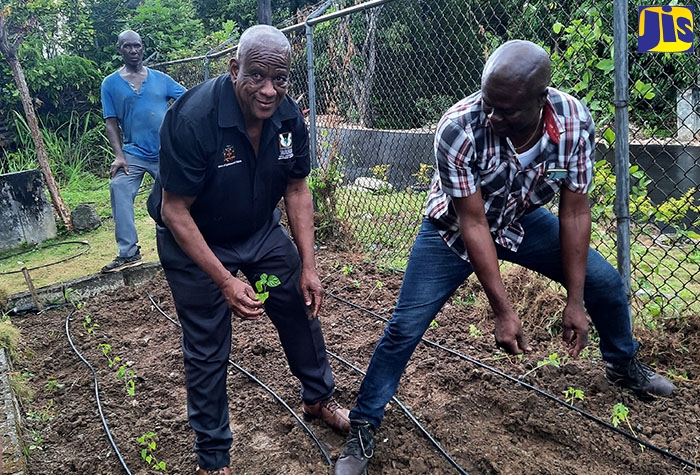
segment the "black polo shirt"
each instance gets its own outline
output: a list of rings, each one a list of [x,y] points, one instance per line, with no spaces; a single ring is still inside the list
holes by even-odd
[[[177,195],[197,197],[190,212],[207,242],[218,244],[230,243],[246,239],[271,219],[273,212],[284,193],[290,178],[305,178],[310,170],[308,131],[298,106],[288,95],[269,120],[264,122],[257,159],[246,132],[243,115],[237,100],[229,73],[225,74],[190,89],[176,101],[168,111],[160,130],[161,139],[159,181],[164,190]]]

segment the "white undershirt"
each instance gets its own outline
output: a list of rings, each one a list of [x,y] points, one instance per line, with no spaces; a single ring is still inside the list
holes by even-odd
[[[539,149],[539,141],[535,145],[526,151],[521,153],[516,154],[518,160],[523,168],[527,167],[533,160],[537,157]]]

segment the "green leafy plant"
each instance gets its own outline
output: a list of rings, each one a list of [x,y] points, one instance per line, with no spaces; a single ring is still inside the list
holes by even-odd
[[[328,140],[329,130],[321,130],[323,147],[327,149],[328,158],[317,168],[312,169],[307,178],[307,183],[314,199],[314,205],[316,212],[315,226],[317,239],[325,239],[329,237],[335,237],[339,234],[340,228],[337,205],[338,201],[338,191],[344,180],[343,168],[345,160],[336,153],[339,146],[337,137],[333,142]]]
[[[136,376],[135,372],[131,369],[125,364],[123,364],[118,368],[117,373],[117,379],[125,383],[127,393],[131,396],[135,396],[135,380]]]
[[[390,164],[379,164],[369,168],[374,178],[376,178],[385,181],[387,180],[387,175],[389,167],[390,169]]]
[[[416,185],[423,186],[429,186],[435,171],[435,166],[423,163],[420,163],[418,171],[410,175],[416,179]]]
[[[82,325],[86,330],[88,334],[92,334],[93,333],[95,329],[99,327],[98,323],[94,321],[90,315],[86,315],[84,318]]]
[[[429,328],[438,328],[439,326],[438,322],[436,320],[432,320],[429,325]]]
[[[156,432],[148,432],[137,438],[138,443],[143,446],[140,453],[143,460],[147,463],[149,467],[157,471],[166,471],[166,464],[164,461],[156,459],[155,452],[157,447],[156,440]]]
[[[612,412],[612,423],[614,427],[618,427],[621,422],[625,422],[629,429],[632,434],[636,437],[638,436],[632,427],[629,418],[629,409],[622,403],[617,402],[613,407]],[[639,444],[642,451],[644,451],[645,445]]]
[[[69,287],[65,290],[64,294],[64,298],[66,302],[70,303],[71,305],[77,309],[81,309],[84,304],[81,296],[79,292]]]
[[[112,347],[110,344],[104,343],[100,343],[102,344],[98,344],[98,349],[99,347],[102,351],[104,355],[108,360],[109,367],[111,368],[122,359],[118,356],[116,356],[112,359],[109,355],[111,351]]]
[[[565,400],[568,404],[573,405],[576,400],[583,401],[584,399],[584,394],[583,390],[572,388],[574,387],[568,387],[568,389],[564,392]]]
[[[47,392],[50,392],[57,389],[62,389],[65,385],[61,383],[60,383],[54,378],[49,378],[47,382],[44,386],[44,390]]]
[[[25,456],[30,456],[31,451],[39,450],[43,450],[43,439],[39,430],[32,430],[31,438],[32,442],[23,449]]]
[[[29,420],[45,422],[51,421],[55,416],[55,411],[53,410],[54,402],[53,400],[50,400],[44,407],[37,411],[31,410],[27,412],[27,416]]]
[[[273,288],[282,284],[278,277],[274,275],[270,275],[263,273],[260,277],[255,283],[255,287],[256,291],[255,297],[259,300],[264,303],[269,296],[269,288]]]
[[[475,325],[471,324],[470,323],[469,330],[470,336],[474,338],[479,338],[483,336],[483,334]]]

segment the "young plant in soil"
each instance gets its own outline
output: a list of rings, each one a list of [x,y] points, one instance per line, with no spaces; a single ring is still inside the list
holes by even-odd
[[[92,334],[93,333],[95,329],[99,327],[98,323],[92,320],[92,318],[88,315],[86,315],[82,324],[88,333],[88,334]]]
[[[118,368],[117,373],[117,379],[121,381],[123,380],[125,384],[127,393],[131,396],[135,396],[135,381],[136,375],[134,371],[128,368],[125,363]]]
[[[140,453],[143,460],[147,463],[149,467],[157,471],[166,471],[166,464],[164,461],[156,459],[155,452],[157,448],[155,438],[157,433],[153,432],[148,432],[137,438],[138,443],[143,446]]]
[[[552,353],[546,358],[542,360],[538,361],[536,367],[531,369],[521,376],[521,379],[523,379],[527,376],[543,366],[547,365],[551,365],[558,368],[563,364],[563,360],[559,357],[558,353]]]
[[[631,433],[636,437],[638,436],[632,427],[629,418],[629,409],[622,403],[617,402],[613,407],[612,412],[612,423],[614,427],[618,427],[621,422],[625,422],[627,425]],[[642,452],[644,451],[645,445],[639,444]]]
[[[108,360],[108,364],[110,368],[111,368],[117,363],[122,359],[118,356],[116,356],[112,359],[109,355],[110,351],[111,351],[112,347],[110,344],[104,343],[100,343],[102,344],[98,344],[98,346],[102,351],[104,355]]]
[[[255,283],[255,287],[256,291],[255,297],[263,303],[266,301],[269,296],[269,289],[277,286],[281,284],[281,282],[278,277],[274,275],[270,275],[263,273],[260,277]]]
[[[576,400],[584,401],[584,393],[582,390],[573,388],[574,387],[569,387],[564,393],[565,397],[565,401],[569,404],[573,406]]]

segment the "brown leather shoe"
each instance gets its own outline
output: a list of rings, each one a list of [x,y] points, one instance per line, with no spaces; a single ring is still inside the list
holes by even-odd
[[[344,435],[348,434],[350,430],[349,410],[340,406],[335,399],[331,397],[327,400],[319,402],[313,405],[303,404],[302,410],[305,420],[309,421],[313,419],[321,419],[332,428]]]
[[[226,466],[221,468],[212,470],[208,470],[197,467],[196,475],[231,475],[230,467]]]

